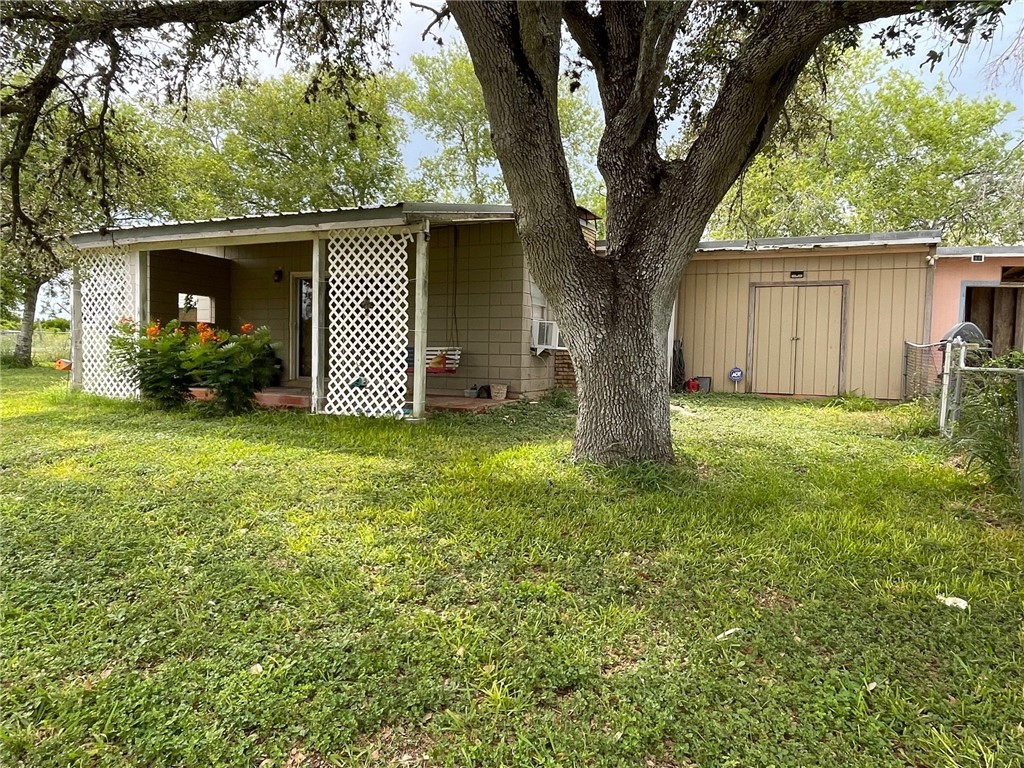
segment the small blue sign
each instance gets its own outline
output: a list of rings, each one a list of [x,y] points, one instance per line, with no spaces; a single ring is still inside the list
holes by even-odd
[[[734,382],[738,382],[742,381],[744,377],[744,373],[742,369],[736,367],[731,369],[728,375],[730,380]]]

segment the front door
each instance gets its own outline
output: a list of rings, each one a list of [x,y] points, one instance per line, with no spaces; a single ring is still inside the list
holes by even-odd
[[[307,275],[293,275],[292,318],[293,337],[292,344],[292,378],[304,378],[312,376],[313,320],[313,288],[312,277]]]
[[[754,290],[754,318],[752,343],[752,391],[765,394],[834,396],[839,394],[840,382],[841,350],[843,338],[843,286],[839,284],[822,285],[799,285],[757,286]]]

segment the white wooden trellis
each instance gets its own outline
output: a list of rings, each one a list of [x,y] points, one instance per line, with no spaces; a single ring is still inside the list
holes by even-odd
[[[409,284],[407,246],[413,237],[408,229],[393,230],[382,226],[331,231],[327,235],[325,269],[327,316],[325,390],[322,413],[403,417],[406,400],[409,322]]]
[[[75,379],[84,391],[109,397],[130,398],[138,395],[137,387],[111,360],[110,341],[115,325],[123,319],[139,322],[137,286],[138,254],[123,247],[113,247],[108,250],[83,251],[76,267],[76,302],[75,315],[78,323],[76,342]]]

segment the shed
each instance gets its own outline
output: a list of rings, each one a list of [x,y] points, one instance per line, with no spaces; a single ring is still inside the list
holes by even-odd
[[[937,231],[902,232],[701,243],[685,273],[679,289],[674,338],[681,342],[687,376],[709,376],[713,390],[796,396],[833,396],[851,391],[870,398],[896,400],[901,393],[904,341],[929,341],[933,325],[931,313],[934,257],[941,233]],[[729,372],[737,367],[744,373],[741,383],[730,381]]]

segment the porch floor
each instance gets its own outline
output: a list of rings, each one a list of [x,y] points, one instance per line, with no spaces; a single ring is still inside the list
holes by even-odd
[[[515,399],[497,400],[444,395],[426,395],[427,411],[444,412],[480,413],[517,402]],[[309,387],[295,386],[271,387],[256,394],[256,400],[259,405],[266,408],[296,408],[309,409],[311,404],[311,395]],[[211,394],[204,388],[192,388],[192,395],[198,399],[208,399]]]

